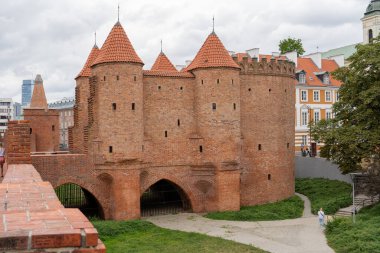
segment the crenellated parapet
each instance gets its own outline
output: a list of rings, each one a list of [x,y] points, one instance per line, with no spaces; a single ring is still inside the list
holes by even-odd
[[[278,75],[282,76],[295,77],[295,64],[291,61],[273,58],[268,61],[267,57],[259,60],[258,58],[251,58],[248,56],[243,57],[242,61],[238,62],[238,57],[233,56],[234,61],[240,66],[241,70],[240,74],[245,75],[253,74],[254,75]]]

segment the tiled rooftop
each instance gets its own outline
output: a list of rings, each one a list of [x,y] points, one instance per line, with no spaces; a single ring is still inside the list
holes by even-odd
[[[338,88],[341,84],[338,80],[334,79],[330,74],[330,84],[324,84],[322,80],[317,77],[316,73],[326,72],[326,71],[330,73],[334,71],[339,68],[338,64],[334,60],[322,59],[322,68],[318,68],[318,67],[313,61],[311,58],[303,58],[299,57],[298,62],[297,71],[304,71],[306,74],[306,85],[317,86],[338,86]]]
[[[241,68],[235,62],[229,54],[220,40],[217,35],[213,31],[208,37],[194,59],[190,65],[185,70],[190,71],[199,68],[220,67]]]
[[[117,22],[112,29],[102,47],[98,56],[93,63],[92,66],[102,63],[119,62],[126,62],[144,64],[140,58],[135,51],[128,37],[123,28],[119,22]]]
[[[91,68],[90,68],[93,63],[99,54],[100,52],[99,48],[95,45],[94,46],[91,51],[83,68],[76,78],[83,77],[90,77],[91,75]]]
[[[153,71],[159,71],[174,72],[178,72],[177,70],[168,58],[162,51],[157,58],[151,69]]]

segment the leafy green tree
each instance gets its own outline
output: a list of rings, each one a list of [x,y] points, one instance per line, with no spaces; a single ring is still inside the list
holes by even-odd
[[[327,121],[323,120],[312,127],[313,138],[326,144],[321,149],[321,156],[329,159],[338,164],[343,173],[347,173],[359,171],[367,171],[373,176],[371,180],[380,185],[380,94],[380,36],[370,44],[364,45],[358,45],[356,53],[348,59],[351,62],[349,66],[340,68],[333,73],[334,77],[343,83],[339,91],[340,100],[334,104],[333,110],[335,114],[335,118]],[[380,192],[380,187],[375,187],[374,191]]]
[[[282,55],[283,54],[295,51],[297,52],[298,56],[302,55],[306,52],[305,51],[302,44],[302,40],[300,39],[290,38],[290,37],[286,39],[280,41],[279,45],[279,49]]]

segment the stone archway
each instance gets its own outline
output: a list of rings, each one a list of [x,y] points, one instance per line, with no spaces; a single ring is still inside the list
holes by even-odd
[[[65,208],[78,208],[86,217],[91,218],[104,219],[104,212],[99,202],[96,198],[91,192],[84,188],[79,185],[72,183],[65,183],[55,188],[55,191],[60,201]]]
[[[60,186],[67,184],[73,184],[79,186],[87,197],[88,197],[93,203],[95,199],[98,204],[101,211],[102,217],[99,218],[105,219],[109,219],[110,216],[109,211],[109,192],[104,191],[107,187],[99,180],[85,180],[84,177],[65,177],[58,180],[57,184],[54,185],[55,189],[56,189]]]
[[[148,189],[144,191],[140,198],[141,216],[149,216],[171,214],[182,212],[188,212],[192,211],[191,203],[189,198],[183,189],[176,184],[169,180],[165,179],[162,179],[151,185]]]

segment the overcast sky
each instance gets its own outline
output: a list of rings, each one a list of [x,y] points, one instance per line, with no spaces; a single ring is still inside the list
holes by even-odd
[[[75,78],[81,69],[94,43],[94,32],[97,31],[98,45],[101,46],[117,19],[117,5],[120,1],[120,20],[138,54],[145,63],[145,70],[151,67],[160,50],[160,41],[162,38],[164,51],[174,64],[184,64],[185,60],[192,60],[212,29],[212,16],[215,15],[215,30],[227,49],[237,52],[243,52],[248,49],[258,47],[261,53],[270,53],[278,51],[278,41],[289,36],[302,39],[306,53],[316,52],[317,46],[322,51],[363,41],[361,19],[370,0],[160,0],[5,0],[0,0],[0,97],[11,97],[16,101],[21,101],[21,84],[23,79],[33,79],[37,73],[42,75],[48,100],[53,101],[61,98],[74,96]]]

